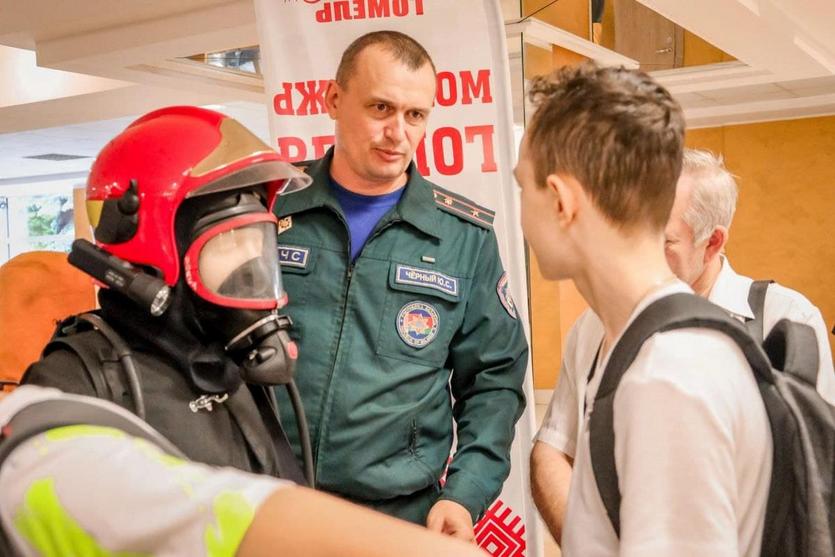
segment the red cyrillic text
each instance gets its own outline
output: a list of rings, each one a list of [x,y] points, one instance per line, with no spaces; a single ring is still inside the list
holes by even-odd
[[[325,95],[329,80],[310,80],[308,81],[291,83],[285,82],[281,84],[282,92],[275,94],[273,100],[274,111],[278,115],[315,115],[326,112]],[[294,102],[294,97],[299,98],[298,102]]]
[[[413,14],[419,16],[424,14],[423,0],[338,0],[330,1],[326,0],[325,4],[315,12],[316,21],[320,23],[328,23],[336,21],[370,19],[374,18],[403,17]]]
[[[480,169],[484,173],[497,172],[497,166],[493,144],[494,138],[494,126],[490,125],[465,126],[462,134],[458,128],[450,127],[442,127],[437,129],[429,136],[425,137],[418,147],[415,154],[415,162],[420,173],[424,176],[431,176],[431,170],[427,153],[426,142],[430,143],[432,147],[432,163],[439,173],[446,176],[460,174],[463,170],[465,162],[464,157],[464,144],[477,144],[480,140],[482,157]]]
[[[465,145],[481,145],[480,170],[484,173],[497,172],[494,144],[494,125],[476,125],[465,127],[461,130],[453,127],[442,127],[437,129],[420,143],[415,154],[415,162],[421,175],[430,176],[433,170],[429,165],[430,157],[427,153],[427,142],[431,147],[431,163],[438,173],[445,176],[457,175],[463,171],[465,164]],[[334,142],[334,135],[313,136],[308,144],[302,137],[288,136],[277,138],[277,150],[281,159],[291,163],[321,158]]]
[[[318,159],[323,157],[328,148],[335,143],[334,135],[326,135],[322,136],[314,136],[311,140],[312,150],[309,150],[303,138],[292,136],[281,137],[277,138],[277,152],[282,160],[293,163],[311,159]]]
[[[437,72],[437,86],[436,101],[442,106],[451,106],[459,102],[464,105],[472,104],[475,99],[480,99],[483,104],[493,103],[490,84],[490,69],[480,69],[474,78],[474,72],[467,70],[459,71],[457,76],[452,72],[447,71]],[[458,84],[460,79],[460,88]]]

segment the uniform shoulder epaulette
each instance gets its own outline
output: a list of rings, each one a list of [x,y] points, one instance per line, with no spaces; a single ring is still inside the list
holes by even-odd
[[[446,190],[437,186],[433,186],[433,193],[434,199],[438,207],[445,212],[452,214],[464,220],[480,226],[487,229],[492,229],[495,216],[495,212],[485,207],[479,205],[457,193]]]

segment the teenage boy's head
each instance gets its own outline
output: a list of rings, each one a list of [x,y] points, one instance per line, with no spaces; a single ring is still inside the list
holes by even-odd
[[[681,168],[685,123],[681,108],[668,92],[645,73],[621,68],[603,68],[591,63],[564,68],[549,76],[534,78],[528,95],[536,108],[523,141],[515,174],[522,190],[522,225],[526,236],[547,278],[566,278],[574,275],[571,261],[584,244],[601,240],[606,231],[622,236],[657,235],[660,243],[674,201],[676,184]]]

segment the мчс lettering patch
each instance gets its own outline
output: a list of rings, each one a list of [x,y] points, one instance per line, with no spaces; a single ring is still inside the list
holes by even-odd
[[[304,269],[307,265],[310,251],[308,248],[304,248],[291,246],[278,246],[279,258],[280,265],[300,268]]]
[[[418,301],[413,301],[403,306],[398,314],[396,324],[399,336],[407,345],[417,348],[423,348],[435,339],[439,330],[439,316],[437,310],[430,304]]]
[[[395,283],[419,286],[431,288],[455,297],[459,296],[459,286],[458,279],[435,271],[417,268],[404,265],[397,265],[396,270]]]

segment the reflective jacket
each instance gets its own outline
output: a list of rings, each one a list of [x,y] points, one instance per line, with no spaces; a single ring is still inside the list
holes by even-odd
[[[515,424],[524,408],[523,382],[528,358],[527,342],[509,291],[492,226],[493,213],[423,179],[412,164],[408,171],[410,177],[398,205],[381,219],[357,258],[351,263],[348,225],[328,180],[332,151],[307,169],[314,183],[304,191],[280,198],[274,210],[279,220],[279,248],[284,283],[300,351],[296,378],[310,425],[318,487],[415,522],[422,522],[429,507],[438,497],[462,503],[476,519],[500,492],[508,471]],[[300,452],[289,403],[283,397],[280,401],[283,423],[298,456]],[[457,426],[458,449],[449,467],[444,488],[439,487],[453,443],[453,417]]]

